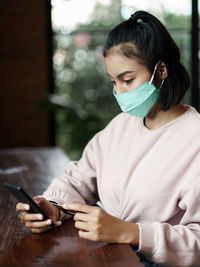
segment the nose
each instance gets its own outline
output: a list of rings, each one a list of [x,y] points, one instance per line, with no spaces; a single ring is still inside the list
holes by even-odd
[[[123,85],[119,84],[115,84],[114,86],[114,90],[115,90],[117,94],[128,92],[128,91]]]

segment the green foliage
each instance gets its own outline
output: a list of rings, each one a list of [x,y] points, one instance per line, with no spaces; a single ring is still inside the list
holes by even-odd
[[[165,25],[178,46],[180,50],[181,60],[180,60],[187,70],[190,75],[191,69],[190,61],[191,57],[191,38],[190,34],[191,20],[191,16],[187,15],[179,15],[172,13],[166,13],[165,11],[164,15]],[[186,104],[191,104],[191,90],[188,90],[185,95],[182,102]]]
[[[168,29],[174,29],[176,28],[179,32],[182,28],[185,31],[189,31],[190,29],[190,16],[186,15],[178,15],[173,13],[165,12],[164,14],[164,18],[166,22],[165,24]]]

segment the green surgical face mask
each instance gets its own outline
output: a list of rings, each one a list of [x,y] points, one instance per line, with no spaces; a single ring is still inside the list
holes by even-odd
[[[157,66],[157,64],[156,64],[150,81],[145,81],[142,85],[131,91],[117,94],[115,90],[113,88],[113,93],[122,111],[135,116],[144,118],[149,112],[158,99],[159,93],[159,91],[152,83],[155,73]],[[160,89],[164,81],[163,79],[161,85],[159,89]]]

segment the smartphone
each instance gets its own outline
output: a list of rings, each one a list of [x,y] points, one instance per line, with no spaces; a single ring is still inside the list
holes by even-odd
[[[45,213],[33,200],[21,187],[16,185],[5,182],[4,181],[4,185],[8,191],[12,193],[12,194],[18,201],[23,203],[28,204],[30,205],[30,209],[27,211],[30,213],[39,213],[43,215],[43,220],[46,220],[50,218],[45,214]]]
[[[67,210],[65,209],[60,205],[56,202],[49,200],[50,203],[57,207],[66,214],[75,215],[76,213],[76,211],[71,210]]]

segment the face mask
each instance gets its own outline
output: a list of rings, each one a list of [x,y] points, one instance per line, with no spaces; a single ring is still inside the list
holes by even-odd
[[[157,64],[156,64],[150,81],[145,81],[142,85],[131,91],[117,94],[113,88],[113,93],[122,111],[135,116],[144,118],[149,112],[157,100],[159,95],[159,91],[152,83],[155,73],[157,66]],[[163,79],[161,85],[159,89],[160,89],[164,81]]]

